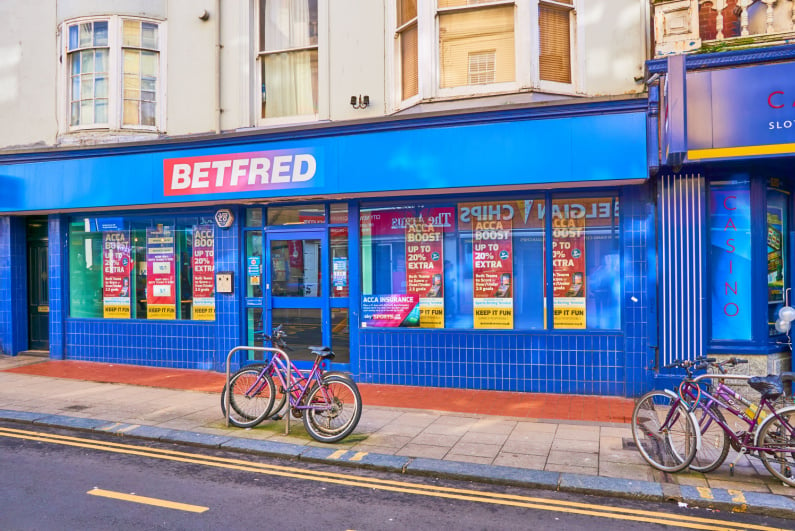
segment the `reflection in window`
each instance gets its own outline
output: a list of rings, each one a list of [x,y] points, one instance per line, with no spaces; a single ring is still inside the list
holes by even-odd
[[[768,318],[770,335],[779,335],[773,326],[778,317],[777,312],[787,301],[785,295],[789,286],[787,281],[789,273],[788,262],[789,253],[786,236],[789,232],[789,194],[782,190],[778,189],[779,184],[778,180],[772,180],[767,190],[767,210],[766,214],[767,230],[767,275],[768,297]]]
[[[69,225],[69,300],[70,316],[80,318],[215,320],[215,258],[214,229],[212,218],[183,216],[175,218],[73,218]]]

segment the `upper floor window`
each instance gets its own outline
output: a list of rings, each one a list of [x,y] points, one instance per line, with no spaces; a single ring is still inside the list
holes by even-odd
[[[306,115],[313,116],[318,113],[318,9],[317,0],[259,0],[259,54],[261,82],[261,118],[275,118]]]
[[[101,19],[66,23],[66,60],[68,76],[67,90],[68,96],[68,122],[71,129],[92,128],[109,128],[158,129],[160,121],[159,116],[162,93],[160,24],[150,21],[113,16]]]
[[[419,96],[423,99],[441,97],[517,91],[526,88],[550,89],[559,92],[576,92],[576,74],[574,70],[576,17],[575,0],[438,0],[434,2],[418,2],[414,0],[394,0],[396,92],[398,104]]]

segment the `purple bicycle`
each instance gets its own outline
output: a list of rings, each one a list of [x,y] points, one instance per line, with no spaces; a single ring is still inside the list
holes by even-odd
[[[267,418],[278,420],[282,415],[282,409],[287,406],[294,418],[302,418],[306,431],[316,440],[327,443],[336,442],[350,435],[358,424],[362,410],[362,400],[357,385],[348,374],[335,371],[325,371],[324,361],[334,359],[334,354],[329,347],[309,347],[316,358],[310,371],[301,371],[291,362],[284,351],[289,349],[286,342],[286,335],[280,324],[270,336],[263,334],[264,339],[274,346],[267,362],[245,366],[233,374],[221,393],[222,411],[226,417],[227,391],[232,390],[229,397],[229,420],[233,425],[246,428],[255,426]]]

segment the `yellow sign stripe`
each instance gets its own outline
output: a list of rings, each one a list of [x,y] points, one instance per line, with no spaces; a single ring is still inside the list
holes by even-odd
[[[360,461],[369,453],[367,452],[356,452],[350,459],[350,461]]]
[[[343,449],[344,450],[338,450],[334,452],[328,456],[328,459],[332,459],[336,460],[341,458],[348,451]]]
[[[779,144],[718,148],[688,150],[687,155],[687,159],[692,161],[722,158],[729,158],[764,155],[773,155],[790,154],[795,153],[795,143],[789,143],[785,144]]]
[[[196,513],[202,513],[208,511],[208,507],[199,506],[176,502],[155,498],[146,497],[132,494],[127,494],[95,488],[86,492],[90,495],[143,504],[184,511]]]
[[[65,436],[5,428],[0,427],[0,436],[4,436],[50,443],[167,460],[214,467],[350,486],[484,503],[585,515],[679,526],[693,529],[714,530],[750,529],[764,531],[782,531],[778,528],[749,524],[737,524],[727,521],[664,513],[559,500],[435,486],[310,470],[195,454]]]
[[[714,497],[710,488],[706,487],[696,487],[697,490],[701,498],[710,500],[714,499]]]

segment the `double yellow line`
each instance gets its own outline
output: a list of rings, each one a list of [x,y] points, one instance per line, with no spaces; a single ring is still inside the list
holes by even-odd
[[[777,528],[750,524],[741,524],[728,521],[609,506],[474,490],[453,488],[327,472],[309,470],[293,467],[273,465],[236,459],[202,455],[171,450],[146,447],[0,427],[0,436],[104,451],[247,472],[356,487],[513,507],[557,512],[682,527],[703,530],[738,530],[781,531]]]

